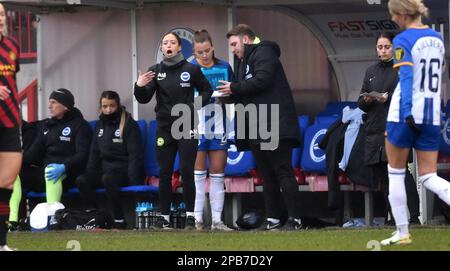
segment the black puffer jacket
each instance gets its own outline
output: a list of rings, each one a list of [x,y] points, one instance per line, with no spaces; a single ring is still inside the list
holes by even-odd
[[[88,123],[83,117],[82,113],[76,108],[74,108],[65,114],[63,118],[59,120],[53,118],[44,120],[41,128],[36,139],[33,143],[29,150],[24,152],[24,164],[28,165],[32,164],[46,166],[51,163],[57,163],[65,165],[67,175],[72,176],[78,176],[84,172],[88,158],[92,134],[91,130]]]
[[[139,127],[136,121],[127,113],[127,117],[121,139],[120,130],[120,122],[123,109],[121,107],[118,111],[110,115],[101,115],[96,125],[96,129],[93,137],[87,169],[89,171],[96,171],[100,170],[103,173],[117,172],[118,171],[128,173],[130,184],[139,184],[143,183],[144,175],[144,149]]]
[[[291,90],[282,65],[279,59],[280,55],[280,48],[276,43],[269,41],[262,41],[261,43],[249,45],[245,45],[245,54],[242,60],[235,59],[235,66],[234,73],[236,82],[231,83],[231,88],[234,103],[241,103],[245,106],[249,104],[255,104],[259,109],[261,105],[268,105],[268,117],[267,126],[268,131],[272,130],[270,125],[271,113],[270,109],[271,105],[279,105],[279,119],[275,120],[279,127],[279,136],[280,140],[289,140],[293,142],[295,147],[300,145],[300,131],[297,120],[297,116],[294,102]],[[249,126],[257,127],[258,118],[250,118],[246,117],[246,131]],[[248,150],[248,140],[236,140],[237,144],[239,150]],[[261,137],[258,128],[258,141]]]
[[[390,101],[393,93],[398,82],[398,75],[397,71],[393,69],[393,61],[386,62],[381,61],[369,67],[366,72],[362,88],[360,93],[375,91],[382,93],[387,92],[389,93],[388,99],[384,104],[375,100],[369,103],[365,102],[362,96],[358,99],[358,107],[366,113],[365,126],[366,137],[365,144],[365,164],[370,165],[388,161],[387,160],[385,150],[385,140],[384,133],[386,129],[386,122]]]

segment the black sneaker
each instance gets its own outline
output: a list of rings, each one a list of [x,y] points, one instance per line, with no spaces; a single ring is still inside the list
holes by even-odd
[[[409,224],[412,225],[421,225],[421,223],[419,219],[417,218],[419,217],[411,217],[409,221]]]
[[[155,225],[152,227],[155,229],[162,229],[164,230],[171,229],[169,221],[168,221],[162,216],[158,216]]]
[[[392,219],[390,220],[385,221],[384,226],[395,226],[395,221]]]
[[[113,228],[114,229],[124,230],[128,227],[127,226],[125,221],[114,221]]]
[[[262,231],[268,231],[277,230],[281,229],[282,226],[280,222],[276,223],[271,222],[271,221],[266,220],[261,224],[262,225],[255,230]]]
[[[295,220],[293,217],[289,217],[288,219],[281,229],[281,230],[286,231],[300,230],[304,230],[309,229],[303,225]]]
[[[19,223],[14,221],[8,221],[7,223],[9,233],[10,232],[19,231]]]
[[[185,229],[188,230],[192,230],[196,229],[195,220],[194,216],[187,216],[186,220]]]

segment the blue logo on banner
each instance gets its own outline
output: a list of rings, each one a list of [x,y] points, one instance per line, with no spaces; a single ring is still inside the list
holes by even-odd
[[[327,131],[327,129],[321,129],[315,134],[312,140],[309,151],[310,155],[311,158],[313,162],[318,163],[323,162],[321,161],[325,160],[325,154],[323,150],[318,147],[318,145],[321,140],[325,135]]]

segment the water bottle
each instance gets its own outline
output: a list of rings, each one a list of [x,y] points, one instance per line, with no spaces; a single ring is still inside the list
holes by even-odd
[[[173,202],[171,205],[169,221],[171,229],[172,228],[178,228],[178,213],[176,207],[176,206]]]
[[[179,228],[184,229],[186,224],[186,209],[184,201],[179,204],[178,212],[179,218],[178,217],[179,224]]]
[[[137,206],[135,210],[135,228],[139,230],[140,228],[141,230],[141,202],[140,204],[138,201]]]
[[[148,211],[149,223],[149,228],[152,228],[155,224],[155,215],[154,210],[153,203],[149,203]]]
[[[145,204],[145,208],[143,212],[144,225],[144,229],[149,229],[150,227],[149,213],[150,205],[147,201]]]

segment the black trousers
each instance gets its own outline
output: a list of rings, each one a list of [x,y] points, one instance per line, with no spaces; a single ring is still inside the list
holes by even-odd
[[[297,208],[298,200],[297,202],[298,187],[292,168],[291,162],[292,152],[292,144],[287,141],[280,141],[277,149],[273,150],[261,150],[259,144],[255,142],[250,142],[250,147],[256,161],[257,169],[261,173],[263,180],[263,191],[266,213],[266,217],[281,219],[283,207],[281,199],[282,199],[288,212],[288,216],[291,217],[298,218],[299,214]]]
[[[408,169],[406,169],[405,176],[405,185],[407,197],[407,203],[411,218],[418,218],[419,214],[419,196],[417,190],[417,186],[415,181]],[[384,198],[386,206],[386,215],[388,212],[393,220],[388,196],[389,194],[389,180],[387,167],[387,163],[383,162],[371,166],[373,169],[375,179],[381,181],[380,185]]]
[[[76,179],[76,183],[79,190],[82,203],[86,209],[97,208],[96,192],[94,191],[98,188],[104,187],[106,190],[106,195],[110,211],[115,219],[123,219],[124,217],[122,207],[122,202],[120,189],[124,186],[128,186],[128,173],[125,171],[116,171],[104,173],[96,171],[94,172],[87,172]]]
[[[23,192],[23,195],[31,191],[41,193],[46,191],[45,176],[45,167],[41,167],[24,165],[21,169],[21,171],[19,175],[21,179],[22,188]],[[69,189],[75,187],[75,182],[76,176],[71,175],[67,175],[66,179],[64,179],[63,184],[63,191],[67,191]]]
[[[177,152],[179,152],[180,162],[180,173],[183,184],[183,199],[185,203],[187,212],[193,212],[195,203],[195,195],[194,168],[197,152],[198,139],[181,139],[179,140],[172,140],[169,142],[165,141],[164,145],[158,146],[156,151],[158,164],[159,164],[159,200],[160,210],[163,215],[170,215],[170,207],[172,200],[172,180],[173,168]]]

